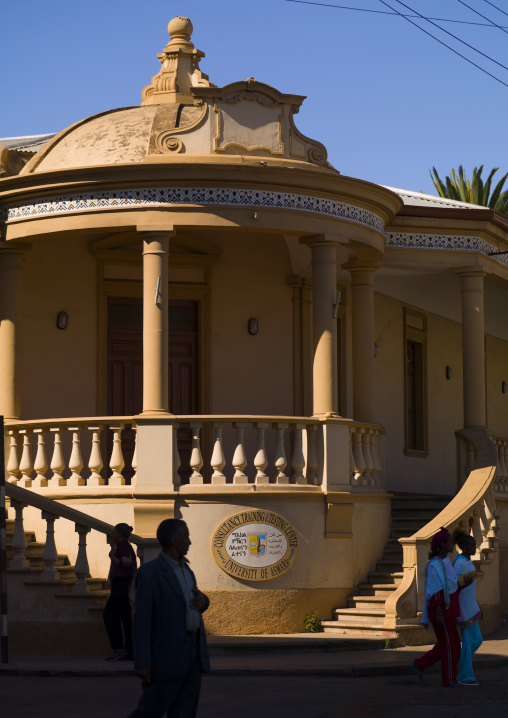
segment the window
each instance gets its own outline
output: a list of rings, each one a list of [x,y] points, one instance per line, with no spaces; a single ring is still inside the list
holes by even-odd
[[[404,309],[405,379],[405,455],[427,455],[427,415],[426,376],[426,316]]]

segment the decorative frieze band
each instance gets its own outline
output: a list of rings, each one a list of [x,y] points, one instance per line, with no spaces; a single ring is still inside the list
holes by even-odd
[[[365,209],[348,204],[318,197],[278,192],[228,188],[176,188],[165,187],[157,188],[125,189],[83,193],[58,197],[36,198],[32,200],[4,206],[1,210],[0,218],[5,221],[112,208],[139,207],[173,207],[191,205],[206,207],[218,206],[285,209],[306,212],[339,219],[343,219],[367,226],[383,232],[384,225],[381,217]]]
[[[498,247],[479,237],[471,236],[460,236],[421,234],[399,233],[385,233],[385,246],[415,249],[424,249],[458,251],[475,251],[487,255],[493,252],[500,251]],[[502,263],[508,266],[508,255],[502,254],[492,257],[497,261]]]

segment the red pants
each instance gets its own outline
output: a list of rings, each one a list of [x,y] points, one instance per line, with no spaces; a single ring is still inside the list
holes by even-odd
[[[414,661],[414,665],[421,671],[441,660],[441,673],[443,686],[449,686],[457,683],[457,669],[461,646],[456,618],[445,619],[444,625],[440,626],[434,620],[430,620],[437,638],[437,642],[432,649],[422,656]]]

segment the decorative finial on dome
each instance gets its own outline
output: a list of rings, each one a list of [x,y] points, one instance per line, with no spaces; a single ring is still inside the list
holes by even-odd
[[[193,27],[192,23],[188,17],[177,16],[171,20],[168,25],[168,32],[171,38],[171,44],[173,44],[180,39],[189,42],[193,31]]]
[[[170,102],[188,104],[193,104],[194,98],[191,92],[191,87],[216,87],[213,83],[209,82],[208,76],[199,70],[199,61],[204,57],[204,53],[196,49],[190,39],[193,31],[193,26],[189,18],[180,16],[171,20],[168,25],[168,30],[171,40],[163,51],[157,55],[162,67],[158,74],[153,77],[151,85],[146,86],[142,92],[142,105],[150,105]]]

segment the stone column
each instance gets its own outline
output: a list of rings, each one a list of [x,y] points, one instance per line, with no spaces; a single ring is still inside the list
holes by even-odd
[[[287,279],[287,283],[293,288],[293,321],[294,343],[294,411],[296,416],[308,416],[312,411],[312,341],[311,337],[312,323],[311,319],[312,313],[312,285],[309,280],[296,276],[292,276]]]
[[[374,273],[378,266],[357,260],[343,266],[351,273],[352,327],[353,377],[353,413],[355,421],[376,422],[374,398],[375,394],[374,359]]]
[[[140,231],[143,241],[143,413],[169,412],[168,397],[168,264],[169,242],[172,231]]]
[[[337,292],[336,242],[328,239],[326,235],[318,235],[304,241],[310,246],[312,253],[312,309],[313,331],[313,415],[323,415],[338,416],[337,365],[337,325],[333,313]]]
[[[6,419],[21,419],[21,382],[20,359],[20,306],[23,253],[30,247],[17,248],[2,241],[0,245],[0,414]]]
[[[486,273],[479,267],[455,269],[461,280],[462,306],[463,376],[464,427],[486,427],[485,352],[484,325],[484,292],[483,281]]]

